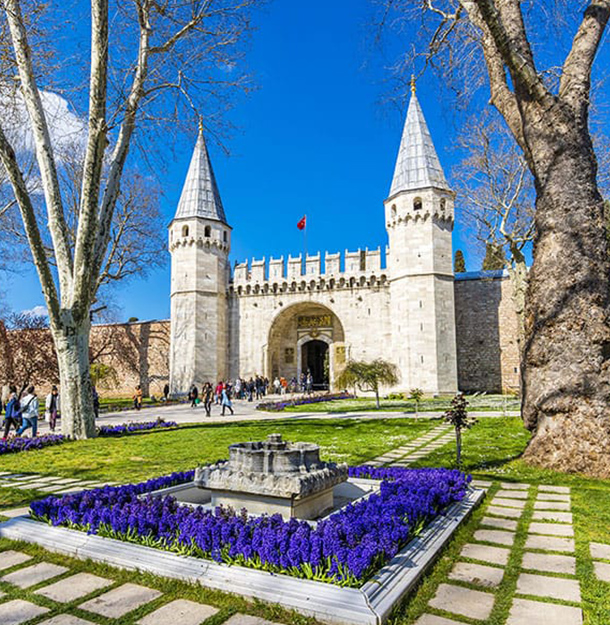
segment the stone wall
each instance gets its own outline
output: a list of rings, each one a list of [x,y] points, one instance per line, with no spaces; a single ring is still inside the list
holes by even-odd
[[[91,338],[91,352],[94,361],[106,364],[112,367],[116,374],[115,379],[108,379],[107,383],[101,384],[98,390],[102,397],[128,397],[132,395],[137,384],[141,385],[145,396],[150,395],[161,396],[164,385],[169,381],[170,320],[98,325],[92,327]]]
[[[459,389],[466,391],[517,391],[519,387],[519,350],[517,338],[517,319],[512,298],[512,287],[506,271],[475,272],[456,275],[455,288],[455,301],[458,379]]]
[[[275,337],[270,331],[273,326],[280,328],[282,318],[290,311],[308,313],[311,306],[332,312],[340,324],[335,330],[333,339],[347,358],[368,359],[386,356],[390,344],[389,291],[387,281],[369,278],[329,289],[314,287],[313,293],[300,284],[295,289],[273,293],[230,294],[230,312],[232,316],[231,375],[247,375],[271,371]],[[516,391],[519,385],[519,363],[517,338],[517,321],[512,300],[510,280],[504,272],[476,272],[456,275],[455,296],[458,379],[459,389],[467,391]],[[166,320],[120,324],[97,325],[92,328],[91,349],[93,359],[111,366],[116,373],[115,379],[98,388],[103,397],[130,397],[137,383],[141,385],[145,394],[161,395],[163,387],[169,378],[170,321]],[[33,380],[43,394],[49,391],[51,382],[37,379]],[[14,332],[10,332],[9,341],[19,341]],[[401,380],[400,388],[408,391],[408,384]],[[283,344],[277,348],[280,355],[284,353]]]

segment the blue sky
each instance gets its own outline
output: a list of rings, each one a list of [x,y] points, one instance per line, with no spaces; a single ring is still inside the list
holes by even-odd
[[[373,5],[367,0],[311,0],[307,2],[276,0],[256,16],[257,27],[247,59],[259,87],[251,96],[240,99],[228,118],[238,128],[226,142],[230,152],[229,157],[214,143],[209,146],[228,221],[234,228],[231,261],[299,253],[303,247],[302,236],[295,223],[306,213],[308,218],[308,252],[385,247],[387,238],[384,226],[383,203],[389,189],[408,100],[389,102],[391,73],[383,56],[372,42],[370,19]],[[144,280],[132,280],[114,291],[122,320],[132,316],[142,319],[169,318],[169,254],[167,265]],[[450,105],[445,103],[437,77],[429,73],[418,83],[418,95],[447,178],[458,156],[452,146],[458,122]],[[175,161],[167,164],[162,205],[167,224],[175,210],[195,139],[195,127],[191,137],[183,137],[175,148]],[[11,308],[21,310],[44,304],[39,285],[32,271],[8,278],[3,288]],[[481,267],[473,242],[458,219],[454,233],[454,248],[465,251],[468,270]],[[398,49],[386,51],[387,59],[393,59]]]

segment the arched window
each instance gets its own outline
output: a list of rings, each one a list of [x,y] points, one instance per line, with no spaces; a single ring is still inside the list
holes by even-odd
[[[445,211],[446,207],[446,199],[441,197],[440,204],[441,211]]]
[[[210,225],[206,225],[204,231],[204,235],[206,238],[210,238],[211,236],[211,227]]]
[[[422,208],[422,201],[420,197],[416,197],[413,201],[413,209],[416,210],[421,210]]]
[[[188,237],[189,235],[189,229],[188,225],[184,225],[182,228],[182,236],[184,237]]]
[[[226,243],[228,239],[227,231],[223,231],[223,241]]]
[[[391,207],[391,216],[394,220],[396,217],[397,213],[397,209],[395,204],[394,203]]]

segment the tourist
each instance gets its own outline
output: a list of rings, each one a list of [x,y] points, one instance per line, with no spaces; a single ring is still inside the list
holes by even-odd
[[[49,421],[50,431],[55,432],[57,417],[60,410],[60,398],[57,386],[53,385],[50,393],[47,395],[45,403],[45,419]]]
[[[215,389],[215,401],[216,405],[222,404],[221,403],[221,397],[224,386],[222,381],[219,381]]]
[[[133,396],[134,408],[139,411],[142,407],[142,403],[143,393],[140,385],[136,385],[135,392]]]
[[[206,382],[202,390],[202,393],[206,415],[206,416],[211,417],[211,408],[213,403],[214,395],[214,390],[210,382]]]
[[[37,437],[39,401],[35,393],[34,386],[28,387],[26,396],[20,400],[21,407],[22,425],[17,431],[17,435],[21,436],[25,430],[32,428],[32,437]]]
[[[164,402],[167,402],[168,400],[170,388],[168,383],[164,384],[163,393]]]
[[[247,384],[248,399],[248,403],[253,401],[253,396],[255,389],[255,383],[252,377],[251,376]]]
[[[6,404],[4,426],[3,440],[7,439],[9,434],[11,425],[13,426],[16,433],[20,426],[21,414],[20,403],[17,394],[17,390],[15,386],[10,386],[9,391],[8,400]]]
[[[258,374],[255,379],[255,387],[256,399],[257,401],[263,398],[263,380]]]
[[[188,397],[191,403],[191,408],[195,408],[199,402],[198,399],[198,389],[196,385],[192,384],[191,388],[190,388]]]
[[[92,385],[92,397],[93,405],[94,417],[96,420],[99,416],[99,410],[100,406],[99,395],[96,389],[95,385]]]
[[[308,371],[306,378],[306,392],[307,394],[311,394],[313,390],[313,377],[311,373],[311,371]]]
[[[280,395],[281,393],[281,384],[280,379],[276,376],[273,383],[274,389],[274,391],[276,395]]]
[[[230,398],[230,393],[229,389],[225,386],[223,386],[221,393],[222,416],[225,416],[225,409],[228,408],[232,416],[234,412]]]

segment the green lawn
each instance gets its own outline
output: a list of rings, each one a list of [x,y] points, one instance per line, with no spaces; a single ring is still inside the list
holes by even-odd
[[[324,457],[356,464],[363,463],[422,434],[438,424],[437,420],[404,418],[364,420],[337,417],[336,419],[225,424],[198,424],[174,430],[72,443],[36,452],[11,455],[0,458],[0,469],[125,481],[134,481],[226,457],[226,446],[235,441],[259,440],[272,432],[280,432],[289,440],[317,441],[321,444]],[[530,436],[517,418],[481,418],[478,424],[464,434],[463,460],[465,469],[476,477],[500,481],[519,481],[570,486],[576,538],[577,573],[580,581],[586,625],[608,625],[610,621],[610,584],[595,579],[588,547],[591,541],[610,543],[610,481],[548,471],[527,465],[519,458]],[[169,596],[208,601],[221,609],[222,619],[236,610],[250,612],[280,623],[303,625],[308,619],[265,604],[248,604],[242,599],[154,577],[116,571],[100,565],[70,561],[70,565],[78,570],[89,570],[120,580],[130,578],[162,590]],[[391,619],[392,625],[412,625],[426,609],[427,604],[441,582],[445,582],[464,544],[471,541],[485,510],[485,502],[457,532],[437,562]],[[495,592],[498,599],[487,625],[504,625],[514,595],[525,539],[525,528],[532,514],[533,493],[517,529],[515,546],[508,564],[504,580]],[[455,443],[452,442],[413,466],[455,466]],[[35,492],[0,488],[0,508],[26,505]],[[24,550],[34,554],[44,554],[38,547],[24,546]],[[45,560],[66,560],[44,552]],[[497,481],[489,494],[490,498],[499,487]],[[10,544],[0,540],[0,550]],[[463,623],[475,623],[463,618]]]
[[[431,420],[396,419],[360,420],[343,418],[330,420],[282,421],[226,424],[200,424],[186,425],[171,431],[155,431],[118,437],[106,437],[92,440],[72,442],[34,452],[7,455],[0,458],[0,470],[12,470],[64,476],[127,482],[137,481],[173,472],[191,469],[198,465],[226,458],[228,445],[235,442],[264,439],[270,433],[279,432],[288,440],[314,441],[321,445],[323,458],[354,464],[361,464],[426,432],[437,423]]]
[[[361,412],[376,412],[375,398],[361,397],[353,399],[341,400],[286,407],[285,412],[309,412],[332,413]],[[520,411],[520,400],[513,395],[478,395],[476,396],[467,396],[471,410],[482,411]],[[438,397],[434,398],[424,398],[419,402],[419,412],[445,412],[450,406],[452,397]],[[381,399],[381,411],[402,412],[415,413],[416,407],[414,400],[394,399]],[[279,396],[270,395],[266,400],[271,401],[282,400]]]

